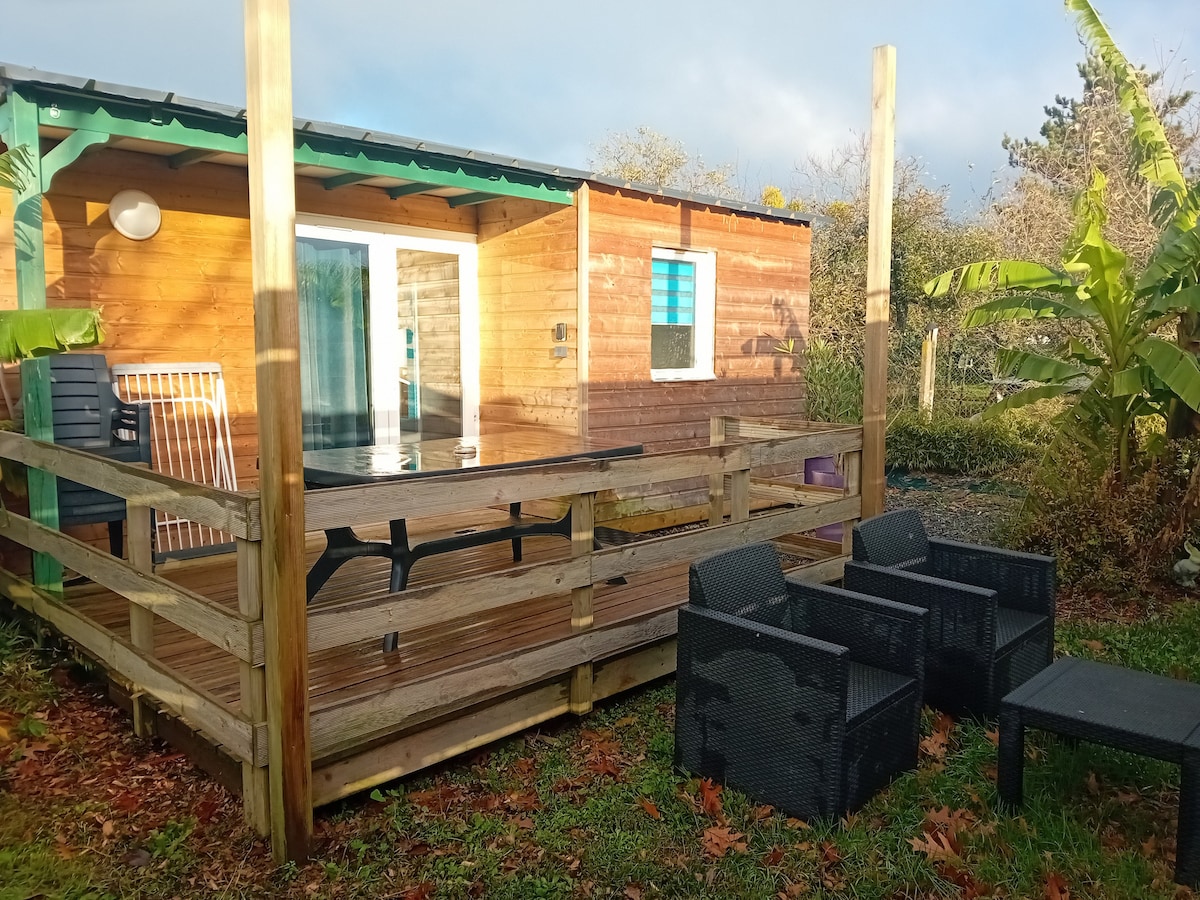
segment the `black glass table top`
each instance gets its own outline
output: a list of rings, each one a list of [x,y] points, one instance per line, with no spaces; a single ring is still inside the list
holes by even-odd
[[[447,438],[382,445],[305,451],[303,455],[305,483],[313,487],[329,487],[371,483],[416,477],[440,475],[467,470],[482,470],[641,454],[643,445],[608,441],[547,432],[514,430],[468,438]]]

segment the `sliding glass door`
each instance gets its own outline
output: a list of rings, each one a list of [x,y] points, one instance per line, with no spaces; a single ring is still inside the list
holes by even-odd
[[[388,443],[424,438],[478,434],[479,351],[476,247],[471,236],[447,235],[361,223],[323,217],[303,217],[296,230],[301,333],[302,403],[306,449]]]

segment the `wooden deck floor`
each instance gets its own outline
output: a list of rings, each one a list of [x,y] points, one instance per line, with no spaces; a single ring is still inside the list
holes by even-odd
[[[384,654],[381,638],[310,654],[310,698],[313,713],[388,690],[571,635],[571,600],[569,592],[502,607],[482,616],[477,614],[401,635],[398,652]],[[160,618],[155,629],[155,656],[231,706],[239,703],[239,672],[236,660],[218,648]],[[594,596],[595,622],[597,627],[633,620],[676,607],[687,600],[687,565],[679,564],[663,570],[630,576],[626,585],[597,584]],[[503,542],[422,559],[415,564],[408,585],[413,588],[513,567],[510,544]],[[226,554],[159,571],[166,577],[230,608],[237,609],[235,556]],[[314,599],[313,607],[336,599],[382,597],[387,594],[388,561],[364,557],[345,564]],[[124,637],[129,635],[128,602],[98,585],[87,583],[68,587],[67,599],[71,606]],[[559,536],[525,538],[523,564],[569,557],[570,543]],[[463,520],[440,516],[409,525],[415,541],[423,532],[451,530]],[[309,535],[307,564],[312,565],[325,543],[322,534]],[[386,539],[386,531],[362,535]]]

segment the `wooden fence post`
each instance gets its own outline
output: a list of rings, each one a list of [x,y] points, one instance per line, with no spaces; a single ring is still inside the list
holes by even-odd
[[[725,490],[724,492],[725,476],[721,474],[709,476],[710,487],[709,492],[710,507],[709,522],[710,526],[720,526],[724,520]],[[710,446],[718,446],[724,444],[727,439],[727,426],[728,418],[724,416],[713,416],[710,420]]]
[[[127,505],[127,526],[128,558],[131,566],[140,572],[149,573],[153,571],[153,549],[152,545],[153,511],[148,507],[131,504]],[[131,644],[149,656],[153,656],[155,648],[155,615],[153,611],[130,601],[129,607]],[[135,690],[132,700],[132,708],[134,732],[140,737],[147,738],[154,736],[155,711],[143,698],[140,690]]]
[[[289,9],[288,0],[245,0],[248,165],[259,439],[262,541],[261,584],[265,644],[271,835],[272,853],[277,862],[306,859],[312,839],[311,742],[309,714],[307,614],[305,588],[304,517],[298,311],[295,252],[295,189]]]
[[[938,331],[938,327],[930,325],[922,342],[919,396],[919,409],[926,418],[932,418],[934,401]]]
[[[594,545],[594,523],[595,493],[587,493],[573,497],[571,509],[572,543],[571,550],[572,558],[592,553]],[[577,714],[585,714],[591,711],[593,704],[594,685],[592,661],[577,664],[572,674],[569,701],[570,711]],[[594,588],[591,584],[572,589],[572,632],[591,630],[594,622],[593,606]]]
[[[237,544],[237,579],[239,611],[247,621],[259,621],[264,616],[261,591],[262,575],[261,543],[238,539]],[[269,835],[271,830],[269,770],[243,760],[243,811],[246,822],[260,834]],[[240,702],[244,713],[255,723],[266,721],[268,717],[267,688],[264,668],[242,661],[239,665],[240,687]]]
[[[866,518],[884,512],[885,482],[884,473],[887,385],[888,329],[890,310],[890,268],[894,163],[896,52],[894,46],[882,45],[873,50],[872,121],[871,129],[866,318],[864,362],[863,441],[862,467],[863,471],[862,516]]]

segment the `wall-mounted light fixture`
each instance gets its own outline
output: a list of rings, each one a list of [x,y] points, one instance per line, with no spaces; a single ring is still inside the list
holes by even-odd
[[[117,193],[110,202],[108,210],[110,220],[114,228],[122,235],[132,240],[141,241],[154,237],[161,225],[161,212],[155,200],[146,193],[136,190],[124,190]]]

